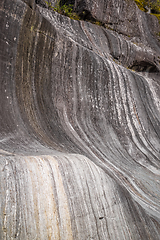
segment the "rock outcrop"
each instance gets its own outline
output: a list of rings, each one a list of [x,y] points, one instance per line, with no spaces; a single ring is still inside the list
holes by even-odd
[[[0,4],[0,20],[1,24],[0,43],[0,71],[1,75],[0,92],[0,196],[1,201],[0,210],[0,239],[46,239],[67,240],[71,239],[82,240],[112,239],[156,240],[160,239],[160,43],[157,35],[160,31],[158,20],[154,16],[141,12],[133,2],[128,0],[110,1],[85,1],[75,0],[74,7],[80,16],[84,11],[89,16],[103,22],[103,27],[86,21],[76,21],[47,8],[44,1],[2,0]]]
[[[147,45],[159,52],[159,42],[153,36],[160,31],[160,29],[158,21],[155,17],[140,10],[138,8],[134,1],[130,0],[115,0],[105,1],[107,0],[98,1],[90,0],[92,1],[82,0],[75,0],[75,4],[74,6],[76,10],[79,14],[85,14],[94,18],[98,20],[104,24],[104,25],[112,30],[116,31],[117,33],[121,34],[133,42],[142,43],[146,46]]]

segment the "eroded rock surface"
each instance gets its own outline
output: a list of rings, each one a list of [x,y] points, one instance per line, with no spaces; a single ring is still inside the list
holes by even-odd
[[[74,6],[77,11],[88,11],[91,16],[106,24],[104,28],[86,21],[76,21],[61,15],[49,9],[39,1],[4,0],[0,4],[0,21],[1,25],[0,40],[0,70],[1,74],[0,97],[0,190],[1,197],[0,214],[0,239],[80,239],[109,239],[113,240],[132,239],[160,239],[160,85],[160,44],[156,35],[159,30],[158,20],[154,17],[140,11],[133,2],[125,1],[75,1]],[[129,20],[130,7],[134,11],[129,25]],[[107,26],[112,23],[113,29],[109,30]]]

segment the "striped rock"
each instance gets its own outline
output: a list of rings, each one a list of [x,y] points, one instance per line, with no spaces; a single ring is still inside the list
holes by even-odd
[[[117,32],[85,21],[75,21],[37,4],[33,1],[9,0],[2,0],[0,4],[0,21],[1,25],[0,44],[0,147],[0,239],[26,239],[85,240],[118,240],[135,240],[160,239],[160,88],[160,45],[157,38],[150,32],[144,31],[144,36],[149,36],[145,42],[143,37],[140,42]],[[145,16],[148,21],[157,23],[154,17]]]

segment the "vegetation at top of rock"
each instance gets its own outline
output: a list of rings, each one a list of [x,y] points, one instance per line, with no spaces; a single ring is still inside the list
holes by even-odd
[[[159,21],[160,24],[160,14],[156,14],[150,13],[153,15],[157,17]]]
[[[76,20],[80,20],[80,18],[77,14],[75,11],[74,13],[73,4],[65,4],[61,5],[59,1],[55,6],[55,7],[50,4],[52,3],[45,1],[45,2],[48,6],[48,8],[52,9],[57,12],[63,15],[70,17],[72,19]]]
[[[135,1],[137,5],[140,9],[140,10],[151,13],[156,14],[160,14],[160,0],[135,0]]]
[[[135,0],[136,3],[140,10],[142,10],[142,11],[150,13],[152,15],[156,16],[158,19],[160,24],[160,0]]]
[[[84,20],[100,26],[101,26],[105,25],[101,22],[92,17],[90,13],[87,11],[83,11],[79,16],[74,10],[74,6],[73,4],[69,4],[65,3],[66,4],[61,4],[60,1],[54,6],[49,2],[45,1],[45,2],[50,10],[51,9],[52,9],[60,14],[64,15],[72,19],[77,20]]]

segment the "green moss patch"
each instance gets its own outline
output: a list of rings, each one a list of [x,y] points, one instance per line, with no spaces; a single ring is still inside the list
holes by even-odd
[[[57,12],[63,15],[67,16],[72,19],[76,20],[80,20],[80,17],[76,14],[78,13],[74,12],[73,8],[73,4],[68,4],[60,5],[60,3],[57,3],[55,7],[52,6],[51,3],[50,3],[46,1],[44,2],[47,4],[49,9],[52,9]]]
[[[140,10],[147,12],[149,11],[154,14],[160,14],[160,0],[157,0],[153,2],[154,1],[148,0],[135,0],[136,3]]]

